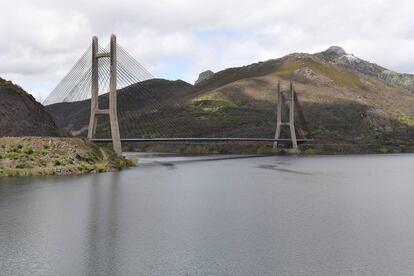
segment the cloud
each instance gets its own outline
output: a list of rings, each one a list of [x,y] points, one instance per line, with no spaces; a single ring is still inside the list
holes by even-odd
[[[3,3],[0,21],[0,76],[11,79],[39,98],[44,98],[67,72],[89,45],[92,35],[98,35],[102,44],[106,44],[111,33],[116,33],[120,44],[157,77],[180,78],[193,83],[199,72],[208,69],[216,71],[229,67],[244,65],[262,60],[279,57],[292,52],[317,52],[335,44],[360,57],[397,71],[414,73],[414,57],[411,53],[414,45],[414,24],[411,13],[414,3],[407,0],[332,1],[324,0],[259,0],[255,1],[235,0],[186,1],[182,0],[120,0],[116,1],[52,0],[20,0]]]

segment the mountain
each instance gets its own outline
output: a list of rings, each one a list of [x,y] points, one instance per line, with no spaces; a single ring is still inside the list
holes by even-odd
[[[380,77],[381,67],[361,62],[359,66],[352,67],[346,63],[338,63],[348,54],[340,48],[330,48],[329,50],[315,55],[302,53],[291,54],[284,57],[235,68],[231,68],[215,73],[195,86],[179,81],[153,80],[147,83],[142,83],[120,90],[118,100],[121,133],[122,137],[274,137],[276,118],[275,98],[277,81],[281,81],[283,90],[287,90],[290,80],[294,83],[297,93],[296,123],[298,136],[302,138],[314,138],[313,144],[302,149],[309,148],[309,152],[390,152],[414,151],[414,95],[400,85],[396,85]],[[89,118],[89,101],[73,103],[64,103],[46,107],[58,124],[76,134],[85,135]],[[108,136],[109,130],[107,124],[101,123],[99,135]],[[146,97],[142,93],[149,85],[152,92]],[[99,99],[104,103],[107,96],[103,95]],[[163,103],[154,108],[156,102]]]
[[[341,66],[371,76],[373,76],[391,85],[404,89],[414,93],[414,75],[410,74],[402,74],[392,71],[373,63],[366,61],[355,56],[351,54],[347,54],[341,47],[333,46],[323,52],[317,53],[316,52],[315,56],[319,57],[333,64]]]
[[[59,136],[59,130],[52,118],[45,110],[43,106],[39,103],[29,94],[20,87],[9,81],[0,78],[0,136]]]

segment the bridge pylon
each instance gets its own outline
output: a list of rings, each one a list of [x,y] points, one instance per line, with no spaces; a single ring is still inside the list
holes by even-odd
[[[119,156],[122,156],[122,150],[119,127],[117,109],[117,49],[116,36],[112,34],[110,44],[110,51],[105,53],[99,53],[98,38],[93,36],[92,43],[92,71],[91,94],[91,109],[90,120],[88,130],[88,139],[93,139],[96,133],[97,121],[98,115],[108,115],[110,120],[111,135],[114,152]],[[98,60],[101,58],[110,58],[110,69],[109,98],[109,109],[99,109],[99,71]]]
[[[285,126],[289,127],[290,133],[290,138],[292,146],[291,151],[293,153],[298,153],[299,151],[297,139],[295,129],[295,96],[296,92],[292,82],[290,82],[289,91],[282,91],[280,81],[278,81],[277,88],[277,122],[275,136],[275,140],[280,139],[281,133],[281,127]],[[282,117],[283,113],[283,107],[285,104],[285,99],[283,95],[284,93],[288,94],[289,118],[287,121],[284,121]],[[279,142],[275,141],[273,147],[276,151]]]

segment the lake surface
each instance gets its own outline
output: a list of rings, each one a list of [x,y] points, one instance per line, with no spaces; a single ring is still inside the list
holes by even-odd
[[[366,155],[361,156],[267,157],[202,160],[207,158],[143,157],[141,166],[118,173],[78,176],[0,179],[0,275],[414,275],[414,155]]]

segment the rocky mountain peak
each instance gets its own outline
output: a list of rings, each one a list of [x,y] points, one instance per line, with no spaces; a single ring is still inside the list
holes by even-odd
[[[205,71],[199,74],[199,76],[195,83],[196,86],[198,84],[213,77],[214,73],[214,72],[210,70],[206,70],[208,71]]]
[[[324,52],[330,54],[336,54],[334,55],[340,56],[347,55],[346,51],[342,48],[338,46],[332,46],[330,47]]]

